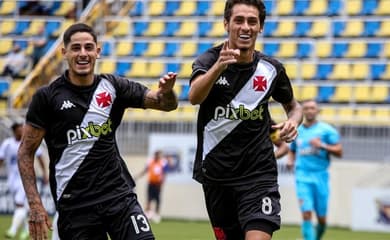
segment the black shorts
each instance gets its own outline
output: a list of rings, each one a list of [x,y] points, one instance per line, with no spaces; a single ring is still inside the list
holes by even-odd
[[[158,185],[154,184],[148,184],[148,201],[154,200],[158,202],[160,201],[161,186],[159,183]]]
[[[206,205],[208,213],[216,238],[224,240],[245,240],[245,233],[251,230],[257,230],[268,233],[272,236],[273,232],[280,228],[280,195],[278,191],[278,185],[269,188],[265,188],[258,185],[253,184],[242,186],[229,186],[203,185],[203,189],[205,194]]]
[[[58,222],[58,229],[60,238],[68,240],[107,240],[109,235],[112,240],[155,240],[148,220],[138,202],[135,194],[132,193],[128,195],[91,206],[78,209],[68,210],[61,206],[58,210],[59,215]]]

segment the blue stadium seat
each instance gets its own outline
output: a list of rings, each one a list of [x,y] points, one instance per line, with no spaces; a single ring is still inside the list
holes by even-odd
[[[165,30],[163,34],[163,36],[174,36],[176,31],[180,28],[181,23],[178,21],[169,21],[171,22],[167,22],[165,26]]]
[[[271,56],[273,56],[279,51],[280,45],[279,43],[264,43],[263,53],[266,55]]]
[[[166,6],[165,10],[164,15],[168,16],[172,16],[176,14],[174,13],[179,9],[181,1],[168,1],[166,2]]]
[[[263,1],[265,6],[267,15],[273,15],[274,10],[275,6],[274,2],[276,1],[273,0],[267,0]]]
[[[178,73],[180,70],[180,63],[174,62],[167,62],[166,65],[166,71],[169,72],[174,72]]]
[[[14,34],[19,35],[23,35],[23,34],[28,28],[30,24],[30,20],[19,20],[17,21],[16,22],[16,27],[14,31]]]
[[[340,58],[344,57],[346,52],[348,48],[348,43],[346,42],[335,42],[337,43],[333,43],[332,50],[332,57],[339,58]]]
[[[8,79],[6,78],[0,78],[0,98],[7,98],[6,94],[7,94],[10,88],[10,84]]]
[[[213,45],[213,43],[211,42],[201,42],[197,44],[199,45],[198,46],[196,54],[198,56],[203,53],[208,49],[212,47]]]
[[[149,22],[147,21],[136,21],[138,22],[134,22],[134,28],[133,26],[134,31],[133,32],[135,36],[143,36],[144,33],[149,26]]]
[[[326,80],[328,79],[330,74],[332,73],[333,69],[333,64],[325,63],[321,63],[317,65],[317,72],[316,79],[321,80]]]
[[[379,57],[383,49],[383,45],[382,43],[374,42],[368,42],[367,45],[367,51],[365,55],[366,58],[375,58]]]
[[[111,42],[107,41],[103,41],[102,43],[102,47],[100,48],[102,48],[101,53],[102,56],[110,56],[113,52],[113,44]]]
[[[144,41],[137,41],[139,42],[134,42],[133,45],[133,52],[131,54],[134,56],[143,56],[145,52],[148,48],[148,42]]]
[[[343,10],[342,6],[343,8],[342,0],[329,0],[328,7],[327,15],[330,16],[336,16],[341,14],[342,9]]]
[[[54,21],[48,20],[47,22],[46,20],[45,31],[45,32],[47,36],[51,36],[60,28],[61,24],[61,22],[59,21]]]
[[[207,15],[210,8],[211,3],[208,1],[197,1],[197,8],[195,14],[197,16],[203,16]]]
[[[305,42],[301,42],[299,43],[298,44],[298,49],[296,55],[296,57],[301,58],[305,58],[309,57],[312,51],[313,51],[313,47],[311,43]]]
[[[310,5],[310,1],[308,0],[298,0],[300,1],[295,1],[295,5],[293,14],[296,15],[305,15],[306,10],[308,9]]]
[[[330,102],[331,97],[333,96],[335,91],[335,87],[334,86],[326,85],[322,85],[324,86],[319,86],[318,90],[318,94],[316,100],[319,102],[325,103]]]
[[[377,11],[378,5],[377,0],[366,0],[361,3],[363,3],[363,7],[361,13],[360,11],[360,15],[371,15],[375,14],[376,9]]]
[[[164,56],[168,57],[172,57],[176,56],[176,54],[179,49],[179,47],[180,43],[178,42],[167,42],[165,46]]]
[[[370,65],[370,71],[371,79],[376,80],[382,80],[381,76],[385,73],[386,69],[386,63],[375,63]]]
[[[377,32],[378,32],[381,26],[381,22],[376,20],[372,21],[371,20],[369,21],[365,21],[364,24],[365,25],[364,28],[363,36],[366,37],[375,37]]]
[[[205,37],[209,34],[208,33],[211,29],[213,25],[213,23],[209,21],[199,21],[198,24],[198,33],[199,37]]]
[[[129,62],[122,61],[118,61],[116,64],[116,74],[120,75],[121,76],[127,76],[127,72],[131,69],[131,63]]]
[[[181,88],[180,95],[178,97],[179,100],[182,101],[188,101],[189,90],[190,88],[189,84],[183,84],[182,86],[181,84]]]
[[[278,21],[270,20],[266,21],[265,20],[264,27],[263,36],[266,37],[272,37],[273,35],[273,34],[278,27]]]
[[[296,37],[303,37],[307,36],[308,31],[312,28],[312,22],[310,21],[299,21],[297,22],[296,23],[296,27],[294,35]]]
[[[135,1],[135,4],[130,12],[130,16],[140,16],[144,14],[146,8],[145,5],[144,1]]]

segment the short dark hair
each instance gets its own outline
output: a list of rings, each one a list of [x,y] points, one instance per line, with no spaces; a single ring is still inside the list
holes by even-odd
[[[17,128],[22,126],[24,124],[18,123],[20,122],[16,122],[12,124],[11,127],[12,131],[15,131]]]
[[[228,23],[230,19],[232,14],[232,9],[234,5],[239,4],[243,4],[255,6],[258,9],[259,13],[259,18],[261,27],[263,27],[265,21],[266,15],[266,11],[265,6],[262,0],[227,0],[225,4],[224,14],[224,18]]]
[[[74,23],[76,24],[72,24],[65,32],[63,36],[63,40],[65,47],[70,43],[72,35],[78,32],[86,32],[90,34],[93,38],[95,43],[97,43],[97,35],[93,29],[93,28],[88,25],[84,23]]]

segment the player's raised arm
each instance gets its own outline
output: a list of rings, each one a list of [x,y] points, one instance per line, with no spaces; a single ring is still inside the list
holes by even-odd
[[[178,101],[175,93],[173,89],[176,79],[177,73],[169,72],[160,78],[159,82],[159,86],[158,90],[151,90],[146,94],[144,102],[144,107],[154,109],[165,111],[171,111],[176,109],[178,105]]]
[[[35,153],[41,142],[45,134],[44,130],[32,126],[27,123],[24,127],[21,142],[18,153],[18,163],[21,177],[23,184],[27,197],[30,208],[30,212],[29,227],[30,235],[32,239],[47,239],[48,234],[48,230],[51,229],[51,224],[48,217],[47,213],[43,206],[37,187],[36,180],[36,176],[34,168],[34,161]]]

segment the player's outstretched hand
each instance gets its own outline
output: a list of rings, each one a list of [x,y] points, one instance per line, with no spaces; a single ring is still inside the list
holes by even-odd
[[[177,73],[172,72],[168,72],[168,73],[161,77],[159,81],[159,92],[163,94],[172,91],[173,88],[176,80]]]
[[[240,55],[240,50],[238,49],[233,49],[229,48],[229,44],[228,40],[225,40],[224,42],[218,59],[217,62],[223,69],[223,70],[226,69],[229,64],[233,64],[237,62],[237,59]]]

